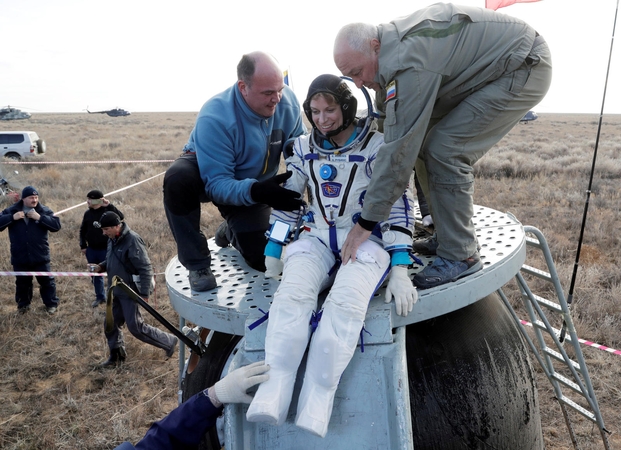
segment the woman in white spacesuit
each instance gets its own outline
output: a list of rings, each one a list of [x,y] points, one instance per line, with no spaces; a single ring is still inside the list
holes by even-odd
[[[297,370],[312,334],[305,376],[298,403],[296,425],[322,437],[326,434],[340,377],[351,359],[358,343],[370,299],[390,272],[390,277],[386,291],[386,303],[395,298],[396,313],[406,317],[419,297],[408,275],[414,223],[414,204],[410,185],[395,204],[387,221],[379,224],[371,236],[360,248],[355,263],[340,265],[339,251],[349,231],[359,218],[378,149],[383,142],[383,135],[375,130],[372,115],[365,120],[355,118],[357,101],[344,80],[334,75],[321,75],[312,82],[303,108],[313,127],[311,134],[299,137],[286,158],[287,170],[293,173],[283,187],[303,193],[307,190],[310,204],[306,211],[293,212],[273,211],[270,221],[272,227],[265,252],[268,277],[278,277],[282,271],[282,280],[276,292],[270,310],[265,344],[266,362],[270,367],[270,379],[260,386],[247,412],[247,420],[280,425],[285,421],[291,400]],[[286,246],[284,265],[279,257],[291,231],[298,223],[301,214],[304,223],[298,239]],[[332,285],[321,310],[317,310],[318,294]]]

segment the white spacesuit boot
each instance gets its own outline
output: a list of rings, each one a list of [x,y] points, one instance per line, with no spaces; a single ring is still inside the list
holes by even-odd
[[[332,411],[335,393],[341,376],[349,363],[356,349],[369,301],[388,263],[387,258],[382,257],[383,260],[379,267],[375,264],[363,264],[359,261],[342,266],[324,305],[322,316],[311,342],[303,385],[299,398],[296,425],[321,437],[326,435]]]
[[[265,346],[266,362],[270,367],[268,380],[260,385],[250,405],[246,415],[247,420],[251,422],[265,422],[275,425],[281,425],[285,421],[290,404],[298,368],[307,346],[310,335],[310,319],[316,306],[318,291],[323,285],[321,281],[325,276],[324,269],[308,262],[307,258],[298,258],[304,269],[295,261],[291,261],[286,265],[282,281],[269,311],[269,315]]]

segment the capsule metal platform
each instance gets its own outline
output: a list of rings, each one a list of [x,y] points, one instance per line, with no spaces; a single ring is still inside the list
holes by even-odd
[[[474,221],[477,238],[481,247],[480,256],[484,265],[482,270],[457,281],[426,290],[419,290],[419,301],[415,304],[412,312],[405,318],[397,315],[393,304],[384,304],[385,284],[379,289],[370,303],[367,317],[385,316],[387,307],[391,309],[389,329],[422,321],[460,309],[496,291],[514,277],[524,263],[526,255],[525,233],[522,225],[514,216],[486,207],[475,205]],[[187,270],[181,265],[176,257],[171,260],[166,269],[166,279],[170,300],[174,308],[181,317],[197,325],[221,332],[243,336],[247,325],[260,317],[269,310],[278,282],[247,266],[240,254],[233,248],[218,248],[212,239],[209,243],[212,257],[211,268],[218,282],[217,288],[207,292],[193,292],[189,286]],[[420,257],[424,264],[430,264],[435,257]],[[410,275],[422,270],[422,266],[415,266]]]
[[[408,379],[405,325],[421,322],[465,307],[495,292],[518,273],[526,259],[526,239],[523,227],[512,215],[476,205],[474,220],[483,266],[482,270],[455,282],[419,292],[419,300],[408,317],[397,316],[394,304],[384,304],[385,285],[378,290],[371,301],[365,320],[363,340],[359,342],[361,351],[356,351],[341,378],[327,435],[324,439],[302,431],[294,425],[298,396],[304,373],[305,357],[300,368],[287,418],[282,426],[276,427],[261,423],[250,423],[245,420],[247,405],[231,404],[225,408],[224,418],[218,422],[218,434],[227,449],[238,450],[253,448],[275,450],[340,448],[345,450],[361,448],[389,448],[397,450],[413,450],[413,428]],[[212,238],[210,245],[212,252],[211,268],[218,282],[217,288],[208,292],[191,292],[187,270],[174,258],[166,268],[166,279],[171,303],[182,319],[214,331],[243,336],[221,370],[223,375],[245,364],[264,359],[266,321],[253,328],[269,309],[279,283],[248,267],[239,253],[234,248],[218,248]],[[423,264],[430,264],[435,257],[422,257]],[[411,270],[410,276],[423,268],[418,266]]]

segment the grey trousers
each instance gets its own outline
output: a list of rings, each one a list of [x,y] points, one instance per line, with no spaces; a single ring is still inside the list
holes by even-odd
[[[506,74],[469,95],[447,114],[430,125],[416,164],[416,172],[430,207],[439,246],[436,254],[447,259],[462,261],[477,252],[477,244],[473,221],[473,200],[474,184],[473,165],[512,129],[526,113],[543,99],[549,88],[552,74],[551,57],[547,44],[543,42],[532,49],[530,54],[535,62],[529,65],[525,63],[516,70]]]
[[[175,337],[171,334],[158,329],[145,323],[140,312],[138,304],[126,295],[114,296],[112,313],[113,311],[114,329],[110,332],[105,332],[106,324],[104,319],[104,331],[110,350],[124,346],[123,334],[119,328],[125,323],[129,331],[132,335],[141,341],[154,346],[168,351],[173,345],[175,341]]]

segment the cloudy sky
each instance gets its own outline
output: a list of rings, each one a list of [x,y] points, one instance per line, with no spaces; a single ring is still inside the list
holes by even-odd
[[[177,0],[173,2],[154,0],[110,0],[103,2],[76,0],[0,0],[0,106],[11,105],[33,112],[79,112],[87,109],[107,109],[119,106],[134,112],[159,111],[197,111],[207,98],[233,84],[236,78],[235,66],[242,54],[255,50],[264,50],[274,55],[285,69],[290,69],[294,91],[302,100],[312,79],[322,73],[338,73],[332,59],[332,45],[335,34],[342,25],[356,21],[381,23],[412,12],[433,2],[422,0],[345,1],[337,0],[318,0],[306,2],[272,0],[256,1]],[[534,26],[548,41],[553,55],[554,75],[550,92],[535,111],[541,112],[600,113],[612,37],[617,0],[544,0],[536,3],[519,4],[503,8],[499,12],[522,18]],[[621,114],[621,44],[613,49],[604,113]],[[461,0],[454,3],[484,7],[484,0]]]

